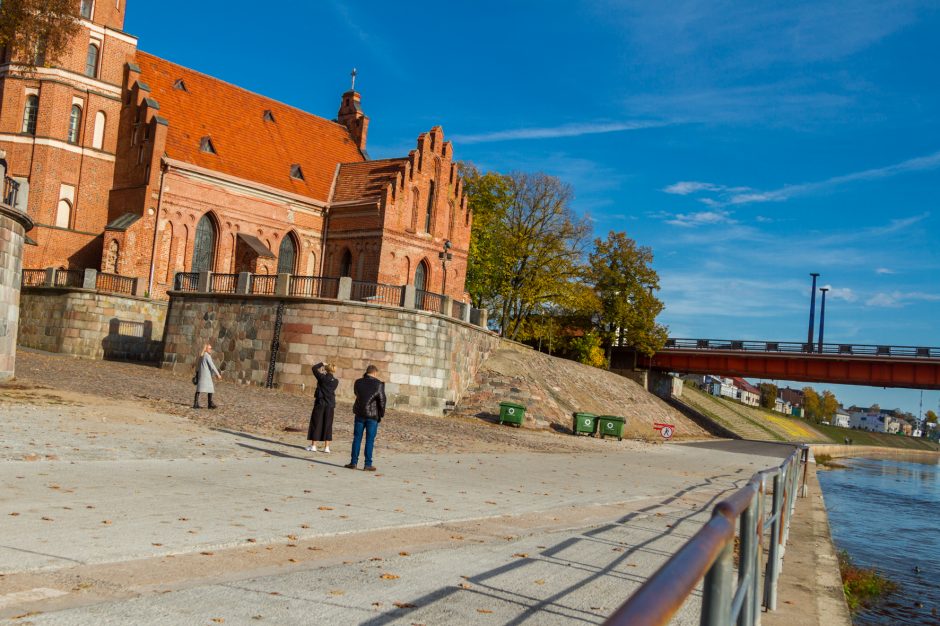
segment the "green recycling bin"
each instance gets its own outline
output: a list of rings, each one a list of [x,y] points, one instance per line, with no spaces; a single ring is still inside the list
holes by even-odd
[[[597,418],[598,436],[602,438],[606,436],[614,436],[622,441],[625,423],[625,418],[617,416],[604,415]]]
[[[592,435],[596,432],[597,426],[597,417],[595,414],[583,412],[575,412],[573,415],[573,434],[577,435],[582,433]]]
[[[506,423],[514,424],[518,427],[521,427],[524,421],[526,407],[521,405],[509,402],[502,402],[500,405],[499,424]]]

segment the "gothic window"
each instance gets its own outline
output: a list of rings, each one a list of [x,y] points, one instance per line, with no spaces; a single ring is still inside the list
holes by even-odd
[[[72,207],[70,202],[66,199],[60,199],[57,206],[55,226],[61,228],[69,228],[70,224]]]
[[[429,192],[425,220],[425,232],[430,233],[431,229],[432,216],[432,212],[434,204],[435,190],[435,182],[432,180],[429,187]]]
[[[88,77],[96,78],[98,74],[99,54],[99,48],[95,43],[91,43],[88,47],[86,61],[86,68],[85,72]]]
[[[427,291],[428,283],[428,267],[426,262],[422,261],[417,265],[415,273],[414,284],[416,290],[421,291]]]
[[[102,149],[106,123],[106,114],[102,111],[97,111],[95,118],[95,122],[92,147],[96,149]]]
[[[283,273],[293,274],[295,267],[297,248],[296,244],[292,235],[288,234],[283,239],[280,245],[278,256],[277,274]]]
[[[193,272],[210,271],[214,268],[216,241],[216,227],[212,219],[208,214],[204,214],[198,222],[195,234],[195,238],[191,268]]]
[[[118,272],[120,249],[119,243],[115,240],[112,239],[109,245],[108,253],[105,261],[105,265],[103,269],[105,273],[110,273],[117,274]]]
[[[67,140],[69,144],[79,144],[79,139],[82,115],[82,109],[78,104],[72,106],[70,115]]]
[[[88,20],[92,20],[93,0],[81,0],[80,11],[81,17]]]
[[[341,261],[340,276],[345,277],[351,277],[352,269],[352,256],[350,250],[346,249],[343,254]]]
[[[39,99],[38,95],[31,94],[27,97],[24,111],[24,115],[23,119],[22,132],[27,134],[34,135],[36,134],[36,127],[38,112]]]

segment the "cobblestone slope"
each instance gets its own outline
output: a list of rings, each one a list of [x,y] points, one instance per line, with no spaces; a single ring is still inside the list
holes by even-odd
[[[631,380],[606,371],[548,355],[504,341],[498,350],[485,361],[455,409],[457,415],[495,420],[499,411],[499,403],[505,401],[518,403],[527,407],[526,427],[551,429],[565,431],[571,429],[573,412],[579,411],[605,415],[617,415],[627,418],[625,436],[644,439],[660,439],[659,433],[652,426],[658,422],[676,424],[676,438],[696,438],[709,436],[704,430]]]

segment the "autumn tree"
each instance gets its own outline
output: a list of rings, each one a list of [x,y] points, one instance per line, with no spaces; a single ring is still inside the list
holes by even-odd
[[[817,392],[811,387],[807,386],[802,389],[803,395],[803,407],[807,417],[816,420],[818,420],[821,413],[821,400]]]
[[[932,410],[928,410],[925,414],[925,421],[928,423],[932,423],[936,424],[938,421],[938,417],[936,413]]]
[[[821,419],[830,420],[833,418],[839,405],[835,395],[830,390],[824,390],[820,402],[820,409],[819,414]]]
[[[473,225],[469,247],[467,268],[466,287],[474,307],[493,311],[502,286],[507,280],[508,269],[503,261],[503,232],[502,223],[511,198],[512,179],[508,176],[493,172],[482,172],[471,163],[459,163],[458,166],[473,217]]]
[[[1,0],[0,5],[0,49],[7,49],[11,58],[21,65],[31,69],[37,66],[52,64],[62,55],[70,41],[78,32],[79,26],[77,12],[78,0]]]
[[[656,318],[663,309],[663,304],[653,293],[659,286],[659,276],[652,267],[653,255],[651,248],[637,245],[635,241],[622,232],[609,231],[606,239],[597,238],[594,242],[594,249],[589,256],[589,278],[599,299],[599,324],[608,334],[607,340],[612,343],[619,339],[639,352],[651,356],[661,349],[668,337],[668,328],[656,322]]]
[[[759,387],[760,393],[760,406],[767,409],[773,410],[776,405],[776,401],[778,394],[778,390],[777,386],[771,383],[760,383]]]

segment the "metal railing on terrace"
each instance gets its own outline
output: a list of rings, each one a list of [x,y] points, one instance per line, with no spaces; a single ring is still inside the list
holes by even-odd
[[[669,338],[663,349],[733,351],[771,353],[810,354],[856,356],[884,356],[895,357],[940,358],[940,347],[851,344],[824,343],[820,349],[819,343],[739,340]]]
[[[274,295],[276,290],[276,285],[277,277],[273,275],[261,275],[255,274],[251,276],[249,293],[259,295]]]
[[[210,287],[212,292],[221,293],[235,293],[237,288],[238,274],[233,274],[213,273],[211,276],[211,283]]]
[[[194,292],[198,290],[198,286],[199,272],[180,272],[175,275],[174,284],[174,290],[179,291]]]
[[[465,319],[467,304],[456,300],[452,302],[452,307],[451,316],[460,319]]]
[[[351,283],[351,300],[381,304],[392,306],[402,306],[404,287],[384,284],[353,280]]]
[[[8,176],[3,176],[2,195],[0,195],[0,204],[4,204],[10,206],[16,206],[20,185],[17,181]]]
[[[97,273],[96,278],[96,289],[100,291],[128,295],[134,295],[137,282],[137,278],[118,275],[110,273]]]
[[[45,285],[47,274],[47,270],[43,269],[24,269],[22,272],[21,286],[26,287],[36,287]]]
[[[416,305],[418,309],[434,313],[445,314],[444,307],[445,297],[442,295],[421,290],[416,290]]]
[[[82,287],[84,280],[84,270],[63,269],[55,270],[54,277],[53,286],[58,287]]]
[[[339,278],[330,277],[306,276],[294,275],[290,279],[289,295],[297,297],[306,297],[336,299],[338,297],[339,283]]]
[[[762,607],[774,612],[777,605],[777,586],[797,495],[804,490],[809,448],[802,444],[790,454],[780,466],[753,474],[746,485],[715,506],[710,520],[655,573],[604,623],[608,626],[660,626],[666,624],[692,594],[704,576],[700,622],[703,626],[723,626],[734,624],[749,626],[759,623]],[[739,547],[738,564],[735,571],[735,538]],[[765,561],[765,541],[768,548]]]

